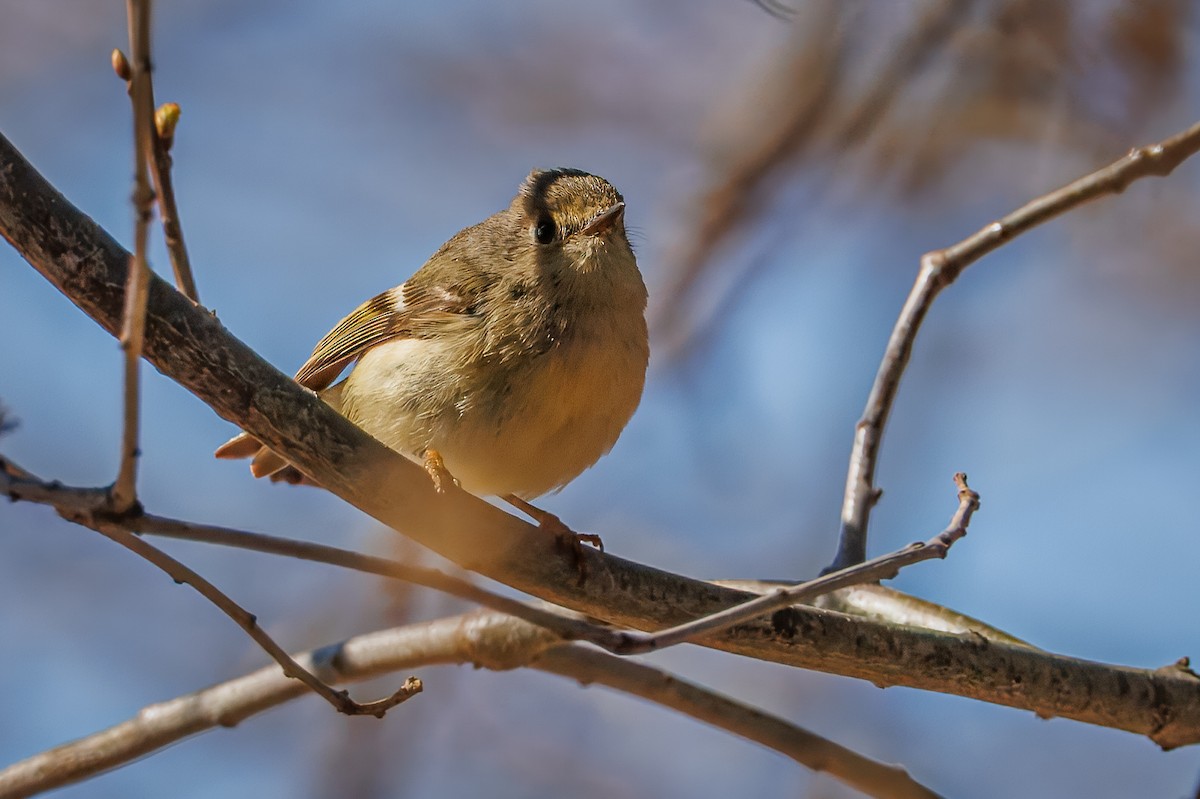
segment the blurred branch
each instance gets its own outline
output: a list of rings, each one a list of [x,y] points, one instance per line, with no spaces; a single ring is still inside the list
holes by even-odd
[[[693,291],[712,263],[712,256],[723,241],[763,207],[768,184],[789,161],[798,157],[823,137],[832,144],[821,184],[812,191],[819,196],[839,172],[828,163],[842,159],[869,136],[921,70],[946,48],[962,18],[972,5],[971,0],[928,0],[914,16],[910,31],[895,44],[888,43],[887,59],[874,70],[869,84],[851,100],[846,100],[849,46],[843,29],[857,25],[850,15],[862,10],[847,2],[806,3],[801,8],[808,18],[795,25],[804,40],[792,43],[775,79],[759,92],[785,94],[773,103],[769,95],[761,105],[768,112],[752,124],[739,126],[736,153],[716,169],[720,177],[704,192],[699,204],[701,218],[671,270],[664,301],[655,307],[655,328],[663,331],[667,348],[673,353],[683,350],[697,330],[706,326],[728,297],[708,303],[700,319],[695,316],[696,303],[681,302],[679,297]],[[725,287],[743,284],[754,265],[743,266],[741,274],[723,277]],[[692,320],[683,319],[682,309],[692,310]]]
[[[718,728],[774,749],[814,771],[822,771],[872,797],[936,797],[935,793],[915,781],[902,767],[880,763],[777,717],[681,679],[667,672],[638,662],[579,646],[561,646],[549,649],[530,665],[534,668],[577,680],[584,686],[595,683],[626,692],[673,709]]]
[[[751,0],[751,2],[768,14],[782,21],[787,21],[791,19],[795,16],[796,12],[795,8],[778,0]]]
[[[695,309],[696,303],[681,302],[681,298],[693,292],[714,251],[730,232],[762,206],[754,192],[776,165],[790,157],[798,142],[808,142],[837,94],[845,34],[844,5],[834,0],[801,4],[799,11],[806,17],[802,24],[793,23],[793,31],[802,38],[790,49],[784,69],[790,74],[803,74],[806,80],[788,86],[787,97],[760,97],[759,116],[743,127],[739,124],[739,149],[722,168],[723,177],[704,191],[695,211],[700,220],[678,244],[663,288],[651,301],[651,324],[659,347],[674,355],[684,347],[696,327],[705,324],[706,319],[688,325],[682,313],[685,308]],[[753,109],[746,114],[726,114],[740,121],[753,113]],[[758,89],[760,96],[776,85],[768,83],[768,89]]]
[[[281,666],[285,676],[298,680],[327,701],[340,712],[350,715],[372,715],[381,717],[393,707],[407,700],[420,691],[419,681],[415,687],[407,683],[389,697],[366,703],[355,702],[345,691],[336,691],[298,663],[259,626],[256,618],[192,569],[132,534],[125,523],[126,517],[135,518],[140,514],[120,514],[112,512],[110,492],[104,489],[67,488],[42,481],[9,461],[0,458],[0,488],[13,499],[29,498],[53,505],[64,518],[94,530],[153,564],[178,583],[189,585],[238,624],[257,644]],[[26,498],[25,487],[30,489]]]
[[[911,355],[917,333],[935,298],[971,264],[1021,234],[1087,202],[1109,194],[1119,194],[1134,181],[1147,176],[1167,176],[1185,160],[1200,150],[1200,123],[1157,144],[1132,149],[1126,156],[1061,188],[1033,200],[954,245],[923,255],[918,275],[894,327],[860,421],[856,424],[842,511],[842,525],[837,554],[828,570],[835,571],[865,560],[869,515],[881,492],[873,483],[883,434],[903,374]]]
[[[527,666],[576,680],[585,685],[596,683],[648,699],[775,750],[812,769],[827,773],[872,796],[911,799],[930,799],[937,795],[914,781],[903,769],[874,761],[772,715],[730,699],[655,668],[574,645],[555,645],[555,638],[539,628],[498,612],[468,614],[366,634],[331,646],[298,655],[295,659],[330,682],[354,682],[413,668],[438,664],[471,664],[496,671]],[[231,727],[258,713],[302,695],[304,689],[272,669],[265,669],[188,695],[143,708],[136,716],[98,733],[36,755],[0,771],[0,799],[23,797],[78,781],[152,753],[186,737],[218,726]]]
[[[361,431],[312,393],[304,390],[227,332],[214,317],[152,275],[145,358],[224,417],[244,429],[345,501],[459,564],[538,597],[616,624],[644,630],[673,626],[746,601],[752,596],[594,551],[583,551],[589,578],[580,586],[576,561],[533,526],[473,496],[453,489],[438,495],[422,469]],[[1200,741],[1200,681],[1186,675],[1094,663],[969,635],[961,636],[876,622],[806,607],[792,607],[699,642],[741,655],[870,680],[875,685],[900,685],[949,693],[1144,734],[1166,748]],[[0,231],[31,265],[111,334],[119,326],[127,254],[109,235],[60,195],[0,135]]]

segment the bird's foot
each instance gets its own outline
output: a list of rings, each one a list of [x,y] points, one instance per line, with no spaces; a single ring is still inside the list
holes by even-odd
[[[458,487],[459,483],[445,466],[443,458],[437,450],[427,449],[423,456],[423,466],[430,477],[437,493],[442,494],[446,493],[448,485]]]
[[[571,556],[579,576],[579,582],[582,586],[587,574],[586,563],[582,555],[584,544],[588,544],[603,552],[604,548],[600,535],[575,532],[555,514],[545,511],[514,495],[505,495],[503,499],[536,521],[539,529],[553,536],[557,547]]]

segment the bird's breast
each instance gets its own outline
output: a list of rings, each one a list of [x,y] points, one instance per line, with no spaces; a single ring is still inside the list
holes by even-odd
[[[342,394],[343,412],[382,442],[416,459],[427,449],[436,449],[465,490],[484,495],[516,494],[528,499],[562,487],[610,450],[640,402],[648,359],[646,328],[640,308],[597,313],[567,320],[544,344],[518,357],[501,357],[489,351],[483,337],[453,341],[436,338],[391,341],[367,351],[347,380]]]

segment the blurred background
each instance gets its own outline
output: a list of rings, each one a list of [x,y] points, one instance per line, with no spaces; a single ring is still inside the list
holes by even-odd
[[[543,505],[622,556],[701,578],[812,576],[832,557],[851,433],[921,253],[956,241],[1027,200],[1194,122],[1200,114],[1195,4],[1185,1],[1042,3],[1035,0],[759,3],[747,0],[443,3],[178,0],[155,4],[156,99],[183,105],[174,152],[179,205],[203,303],[262,355],[290,374],[331,326],[362,300],[407,278],[449,235],[505,206],[530,167],[575,166],[606,176],[622,191],[652,298],[653,363],[643,404],[611,455]],[[940,530],[954,508],[952,472],[966,470],[984,502],[969,535],[948,560],[908,569],[894,586],[986,620],[1041,647],[1075,656],[1151,668],[1200,652],[1195,511],[1186,494],[1199,480],[1200,163],[1187,163],[1169,180],[1149,180],[1033,232],[975,265],[938,300],[922,332],[884,443],[870,551],[878,554]],[[445,667],[420,670],[426,693],[381,721],[338,717],[312,696],[60,792],[61,797],[179,796],[850,796],[854,793],[773,753],[637,700],[534,673],[492,673]],[[113,544],[34,505],[3,504],[0,528],[0,765],[124,720],[142,707],[261,667],[267,658],[219,612]],[[1145,738],[947,696],[891,689],[681,646],[650,660],[877,758],[898,763],[946,796],[1185,796],[1200,782],[1200,749],[1162,753]],[[132,233],[130,113],[108,53],[126,45],[124,4],[71,0],[0,0],[0,129],[68,198],[128,245]],[[0,314],[9,335],[0,352],[0,400],[20,426],[0,443],[5,453],[45,477],[91,486],[113,479],[120,431],[120,355],[116,344],[5,246],[0,248]],[[153,512],[432,562],[436,559],[321,491],[252,481],[243,464],[213,461],[210,452],[234,430],[188,393],[146,368],[141,498]],[[316,565],[174,543],[167,547],[248,607],[283,645],[296,650],[461,609],[447,598]],[[152,263],[170,274],[159,243]]]

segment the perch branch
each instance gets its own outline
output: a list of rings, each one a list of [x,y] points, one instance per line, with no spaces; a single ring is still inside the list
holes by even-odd
[[[711,634],[789,605],[807,602],[839,589],[894,577],[901,567],[945,555],[951,545],[964,534],[978,496],[965,486],[965,476],[958,475],[960,508],[949,528],[927,542],[915,544],[872,561],[798,585],[764,587],[760,584],[748,589],[764,596],[697,620],[653,634],[641,634],[595,624],[548,606],[533,605],[488,591],[435,569],[425,568],[325,545],[160,517],[147,513],[132,514],[111,522],[129,532],[235,548],[322,563],[422,585],[516,617],[549,630],[564,639],[586,641],[615,654],[628,655],[666,648],[706,634]],[[64,517],[95,529],[90,522],[98,491],[43,482],[13,462],[0,456],[0,492],[15,500],[25,500],[54,506]],[[978,629],[990,636],[1004,635],[977,622],[967,629]]]

